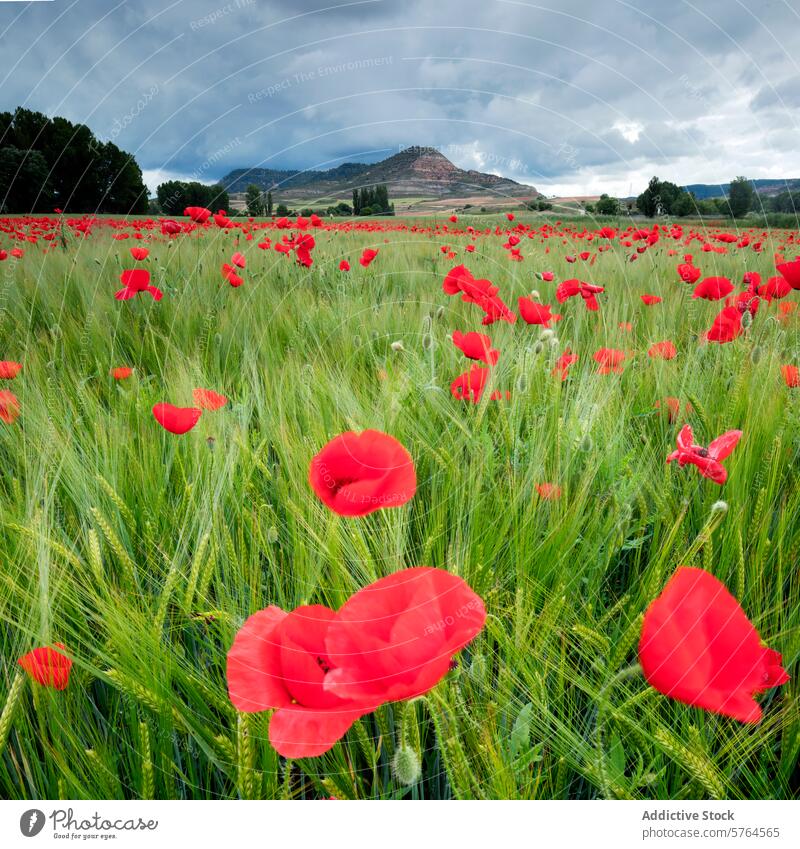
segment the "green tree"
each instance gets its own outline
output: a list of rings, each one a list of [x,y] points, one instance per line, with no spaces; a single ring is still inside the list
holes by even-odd
[[[354,215],[359,215],[361,206],[360,199],[360,193],[358,189],[353,189],[353,196],[352,194],[353,205],[352,203]]]
[[[738,176],[730,184],[727,202],[728,211],[733,218],[742,218],[751,210],[754,204],[756,195],[755,190],[750,180],[742,176]]]
[[[47,164],[42,154],[37,151],[26,151],[13,147],[0,148],[0,209],[4,212],[26,213],[44,208],[48,210],[52,208],[53,192],[49,181]]]
[[[262,194],[260,187],[255,184],[250,184],[247,188],[245,197],[245,201],[248,214],[254,217],[258,217],[264,215],[264,206]]]
[[[600,197],[595,207],[597,214],[602,215],[616,216],[620,214],[620,206],[618,200],[604,193]]]
[[[273,199],[272,192],[268,191],[267,195],[266,208],[266,214],[271,216],[273,212]]]

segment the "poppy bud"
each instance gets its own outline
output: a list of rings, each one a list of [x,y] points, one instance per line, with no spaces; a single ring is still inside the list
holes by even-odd
[[[402,341],[398,340],[393,342],[392,342],[390,347],[394,351],[405,351],[404,346]]]
[[[551,348],[558,348],[560,344],[558,337],[554,336],[549,339],[549,344]]]
[[[530,295],[531,299],[533,299],[538,300],[540,297],[540,293],[536,290],[531,290],[531,294]]]
[[[213,451],[215,446],[215,439],[213,436],[209,436],[206,440],[207,445],[210,451]]]
[[[750,356],[751,362],[755,365],[762,359],[763,349],[759,346],[755,346],[752,350]]]
[[[355,335],[353,338],[353,344],[355,348],[360,348],[361,346],[362,341],[360,337],[361,336]]]
[[[741,327],[746,330],[752,325],[752,316],[749,311],[742,313],[741,320]]]
[[[431,335],[429,333],[425,333],[422,337],[422,347],[425,352],[431,349],[433,342]]]
[[[711,510],[711,514],[720,513],[725,513],[728,511],[729,507],[728,503],[722,500],[718,500],[712,505]]]
[[[516,387],[518,392],[523,393],[527,392],[528,385],[527,376],[524,374],[520,374],[517,380]]]
[[[535,345],[533,349],[533,353],[536,355],[540,354],[543,350],[543,343],[540,341],[535,344]]]
[[[550,328],[542,330],[540,337],[541,340],[546,340],[551,338],[554,336],[554,332]]]
[[[419,780],[421,773],[421,767],[419,759],[416,753],[413,749],[405,745],[401,745],[396,751],[392,761],[392,771],[396,780],[400,783],[407,786],[413,785]]]
[[[589,453],[593,447],[593,441],[590,434],[588,433],[584,435],[579,444],[579,450],[585,453]]]
[[[437,320],[442,318],[444,314],[444,307],[440,305],[436,311],[435,316]]]
[[[431,330],[431,315],[426,315],[423,319],[423,331],[427,333]]]
[[[267,540],[270,544],[274,544],[278,538],[278,532],[275,526],[270,526],[267,532]]]

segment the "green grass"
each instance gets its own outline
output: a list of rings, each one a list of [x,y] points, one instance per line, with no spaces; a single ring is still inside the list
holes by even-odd
[[[12,798],[269,798],[332,796],[347,798],[782,798],[798,796],[797,660],[800,653],[800,482],[800,402],[782,382],[778,366],[797,360],[797,325],[777,323],[775,305],[760,312],[747,335],[728,345],[697,346],[719,306],[691,301],[665,245],[631,264],[618,244],[584,272],[564,262],[560,241],[523,240],[524,263],[509,262],[498,238],[480,238],[475,254],[459,254],[477,276],[492,278],[511,307],[534,287],[552,304],[555,284],[537,283],[532,272],[550,267],[558,279],[584,274],[607,286],[599,314],[588,313],[578,298],[562,306],[557,344],[537,346],[540,328],[500,323],[487,329],[501,354],[493,385],[512,392],[512,401],[465,405],[451,398],[448,384],[469,365],[446,337],[452,330],[481,330],[479,309],[443,295],[440,281],[451,266],[438,244],[464,245],[464,237],[319,232],[312,271],[242,239],[249,260],[244,285],[235,291],[222,283],[218,269],[234,249],[234,234],[152,242],[148,265],[166,297],[113,300],[129,245],[100,232],[45,255],[30,245],[24,260],[0,263],[1,357],[25,362],[21,376],[4,386],[19,395],[22,413],[15,425],[0,425],[2,523],[0,527],[0,710],[0,794]],[[434,692],[409,706],[389,705],[362,720],[325,757],[286,764],[267,742],[268,714],[237,716],[225,693],[225,654],[245,616],[271,603],[287,608],[314,601],[338,607],[357,588],[400,567],[425,564],[459,573],[487,601],[488,625]],[[641,615],[679,563],[701,565],[729,585],[769,646],[781,651],[793,681],[764,696],[765,721],[750,727],[670,701],[624,670],[635,662]],[[384,430],[403,442],[415,459],[420,486],[411,504],[352,521],[332,515],[312,495],[306,476],[311,457],[336,433],[364,427]],[[691,402],[698,442],[739,427],[745,437],[726,463],[730,480],[721,488],[687,468],[664,464],[678,431],[652,405],[668,394]],[[149,411],[158,400],[187,405],[197,385],[224,392],[233,402],[181,438],[161,431]],[[69,646],[75,662],[69,688],[59,693],[17,680],[19,655],[58,640]],[[423,776],[411,789],[397,783],[390,769],[404,711],[405,731],[421,754]],[[770,244],[763,254],[700,255],[704,271],[739,278],[746,268],[772,274]],[[636,351],[622,375],[598,376],[591,356],[601,345]],[[555,358],[568,345],[582,357],[563,386],[549,375]],[[674,340],[680,355],[670,363],[649,361],[645,349],[664,338]],[[534,488],[542,480],[561,483],[562,499],[542,502]],[[134,365],[135,377],[116,385],[108,371],[116,365]],[[366,271],[354,261],[368,244],[381,251]],[[648,309],[638,299],[644,291],[664,296],[664,303]],[[354,264],[349,276],[335,270],[344,255]],[[722,497],[730,510],[712,515],[711,505]]]

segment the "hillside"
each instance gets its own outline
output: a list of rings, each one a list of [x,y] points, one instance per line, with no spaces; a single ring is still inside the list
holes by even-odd
[[[273,169],[236,169],[219,181],[232,193],[243,193],[249,184],[255,184],[264,190],[272,190],[278,199],[283,193],[295,199],[337,198],[348,200],[354,188],[386,183],[393,198],[412,197],[452,197],[487,196],[525,198],[535,197],[539,194],[535,188],[509,179],[477,171],[460,169],[437,150],[430,148],[411,147],[377,163],[345,163],[330,170],[320,171],[277,170]]]
[[[756,179],[751,181],[759,195],[774,196],[787,191],[800,191],[800,178],[777,178],[775,179]],[[723,184],[693,184],[683,187],[688,191],[693,193],[697,199],[717,198],[726,196],[729,189],[729,183]]]

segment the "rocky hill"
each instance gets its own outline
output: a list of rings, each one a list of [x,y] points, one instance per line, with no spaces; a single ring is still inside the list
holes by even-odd
[[[220,181],[232,193],[243,193],[251,183],[265,190],[271,190],[278,199],[283,193],[294,198],[337,197],[348,200],[354,188],[386,183],[391,197],[461,197],[495,195],[499,198],[505,197],[530,198],[540,195],[535,188],[509,179],[477,171],[460,169],[436,149],[422,147],[411,147],[377,163],[345,163],[330,170],[316,171],[279,170],[254,168],[233,170]]]

